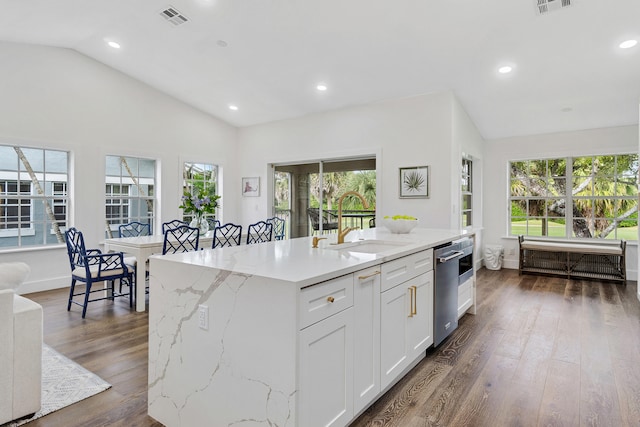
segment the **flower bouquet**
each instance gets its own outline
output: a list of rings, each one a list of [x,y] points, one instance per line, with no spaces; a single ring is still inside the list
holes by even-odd
[[[189,225],[192,227],[199,228],[201,235],[205,234],[210,228],[206,219],[206,214],[215,215],[215,210],[218,206],[218,200],[222,197],[214,194],[214,188],[207,189],[194,189],[193,193],[185,190],[182,197],[182,203],[179,208],[183,209],[184,214],[193,213],[193,219]]]

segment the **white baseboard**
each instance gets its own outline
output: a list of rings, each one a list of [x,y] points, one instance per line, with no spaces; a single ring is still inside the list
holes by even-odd
[[[70,286],[70,276],[62,276],[64,277],[52,278],[43,280],[27,282],[23,283],[17,290],[17,294],[23,295],[31,293],[39,292],[56,289],[65,288]]]

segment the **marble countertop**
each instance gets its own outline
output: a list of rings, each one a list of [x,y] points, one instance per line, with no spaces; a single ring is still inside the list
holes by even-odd
[[[155,255],[151,257],[151,269],[155,262],[174,262],[256,276],[297,283],[301,287],[307,286],[379,264],[394,259],[443,244],[473,234],[464,231],[416,228],[407,234],[393,234],[382,227],[372,229],[353,231],[346,236],[345,242],[353,242],[363,240],[376,240],[388,242],[396,242],[400,244],[376,254],[356,252],[345,250],[336,250],[336,233],[319,236],[328,238],[319,242],[318,248],[312,248],[312,236],[258,244],[214,249],[206,249],[201,251],[169,255]]]

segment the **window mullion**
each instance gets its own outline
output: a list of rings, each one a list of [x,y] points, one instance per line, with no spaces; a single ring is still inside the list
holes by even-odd
[[[566,196],[565,205],[565,234],[568,238],[572,238],[573,226],[573,157],[568,157],[566,160],[566,185],[565,198]]]

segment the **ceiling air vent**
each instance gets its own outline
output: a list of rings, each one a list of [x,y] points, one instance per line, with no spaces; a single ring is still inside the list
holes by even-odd
[[[160,15],[166,19],[169,22],[175,26],[177,26],[188,22],[188,18],[181,14],[178,10],[171,6],[166,9],[160,12]]]
[[[539,15],[543,15],[550,12],[558,10],[562,8],[567,7],[571,5],[571,0],[534,0],[536,4],[536,9]]]

